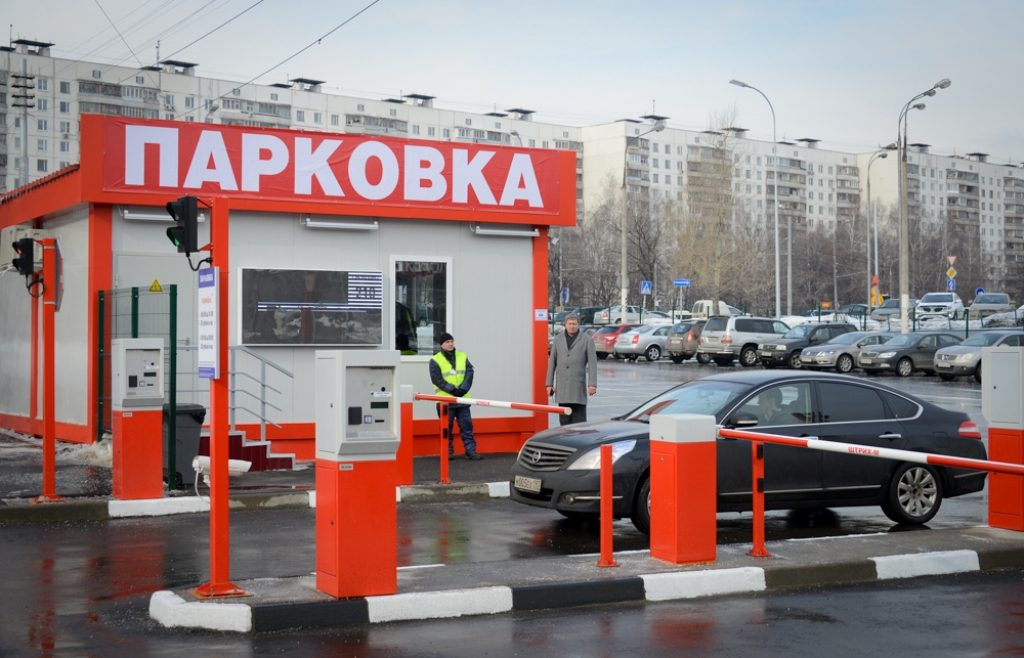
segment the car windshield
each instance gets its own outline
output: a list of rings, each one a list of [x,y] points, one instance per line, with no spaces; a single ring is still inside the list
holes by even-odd
[[[953,302],[953,295],[949,293],[928,293],[922,297],[920,301],[923,303],[949,303]]]
[[[834,345],[848,345],[856,343],[859,340],[867,335],[867,334],[860,332],[847,332],[849,333],[842,334],[831,339],[827,344]]]
[[[880,308],[884,308],[888,309],[893,308],[900,308],[900,300],[891,298],[884,302]]]
[[[885,343],[885,347],[906,347],[914,344],[918,337],[907,334],[895,336],[890,340]]]
[[[665,392],[631,411],[623,418],[647,423],[652,415],[665,413],[678,414],[682,413],[716,415],[749,389],[747,385],[733,382],[698,380]]]
[[[993,333],[978,333],[959,344],[965,346],[991,346],[998,342],[1002,336],[1001,334]]]
[[[782,338],[791,339],[795,339],[807,337],[813,330],[814,327],[810,325],[800,325],[791,329],[781,336]]]
[[[974,304],[1008,304],[1009,300],[1008,295],[1005,294],[989,293],[980,295],[975,300]]]

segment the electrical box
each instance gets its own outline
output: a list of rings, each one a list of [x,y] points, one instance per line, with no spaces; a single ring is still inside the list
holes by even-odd
[[[150,407],[161,408],[164,402],[164,346],[162,338],[136,338],[134,339],[115,339],[111,341],[111,394],[112,406],[114,410]]]
[[[1024,417],[1021,412],[1024,407],[1024,350],[1019,347],[983,347],[981,367],[982,373],[982,411],[990,426],[1003,428],[1024,430]]]
[[[400,439],[400,405],[397,377],[400,353],[396,351],[372,350],[317,350],[315,360],[315,392],[316,458],[332,461],[361,461],[394,460]]]

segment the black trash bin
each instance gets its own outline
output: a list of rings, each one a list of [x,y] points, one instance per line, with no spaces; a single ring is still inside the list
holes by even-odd
[[[203,406],[195,404],[176,404],[175,476],[170,478],[167,467],[167,457],[169,450],[170,405],[166,403],[163,407],[163,442],[165,459],[164,470],[164,478],[169,488],[173,489],[183,486],[193,486],[197,474],[192,467],[192,462],[198,451],[201,430],[207,409]]]

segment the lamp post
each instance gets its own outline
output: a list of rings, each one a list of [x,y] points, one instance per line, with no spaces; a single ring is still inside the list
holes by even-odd
[[[621,260],[620,279],[620,313],[624,320],[626,316],[626,306],[628,290],[627,273],[627,230],[628,226],[627,217],[629,212],[627,178],[628,172],[628,158],[630,139],[636,139],[638,145],[640,138],[652,132],[659,132],[665,129],[664,121],[658,121],[651,128],[633,137],[626,135],[624,154],[624,164],[622,186],[624,197],[624,207],[621,220],[620,243],[620,256]]]
[[[769,106],[772,119],[773,161],[775,168],[775,176],[773,190],[774,228],[774,263],[775,285],[775,316],[779,317],[781,313],[780,249],[778,203],[779,168],[777,157],[776,119],[774,109],[768,97],[759,89],[736,79],[731,79],[730,84],[755,91],[762,96]],[[790,262],[790,273],[787,277],[788,295],[787,299],[790,309],[786,312],[791,313],[791,259]]]
[[[907,116],[910,109],[924,109],[924,103],[915,103],[922,98],[935,95],[939,89],[949,88],[951,82],[948,78],[944,78],[927,90],[912,97],[902,108],[898,118],[899,180],[900,210],[899,243],[899,274],[901,333],[905,334],[909,332],[909,212],[907,169]]]
[[[867,311],[870,312],[873,298],[872,292],[873,282],[877,280],[879,272],[878,237],[878,230],[877,217],[871,202],[871,167],[878,158],[883,159],[888,157],[888,152],[897,148],[895,143],[891,143],[871,156],[867,167],[867,196],[868,214],[866,218],[867,248]],[[871,232],[873,227],[874,237],[874,270],[872,273],[871,262]]]

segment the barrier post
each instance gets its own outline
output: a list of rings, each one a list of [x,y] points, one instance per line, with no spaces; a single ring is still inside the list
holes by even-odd
[[[597,567],[618,567],[613,555],[613,463],[612,446],[607,444],[600,447],[600,485],[599,489],[600,501],[600,556]]]
[[[414,461],[413,436],[413,387],[409,385],[401,385],[399,389],[400,409],[400,442],[396,456],[397,485],[411,485],[414,481],[413,465]]]
[[[764,443],[756,441],[751,441],[752,463],[752,522],[753,544],[748,556],[765,558],[770,556],[765,547],[765,517],[764,494],[764,477],[765,473],[764,456]]]
[[[652,558],[676,564],[712,562],[716,559],[717,483],[716,422],[714,416],[691,414],[657,414],[650,418],[650,549]]]
[[[982,389],[982,411],[988,422],[988,459],[1016,464],[1024,464],[1024,369],[1024,355],[1018,347],[982,347],[981,370],[983,374]],[[1024,477],[993,472],[988,479],[989,504],[988,523],[990,527],[1019,531],[1024,531]]]
[[[439,402],[439,420],[440,424],[439,443],[440,484],[451,484],[449,473],[448,447],[449,443],[449,414],[447,402]]]
[[[42,493],[34,502],[55,502],[63,500],[56,492],[55,465],[56,442],[55,417],[55,322],[57,281],[56,262],[56,239],[46,238],[38,241],[42,247],[43,309],[43,440],[43,482]]]

